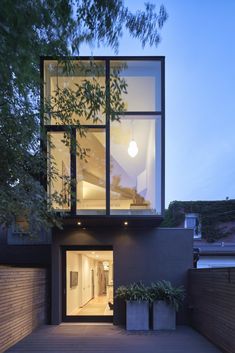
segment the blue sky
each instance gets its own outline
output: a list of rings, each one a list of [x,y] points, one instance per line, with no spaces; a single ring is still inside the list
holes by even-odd
[[[235,198],[235,0],[166,0],[161,2],[152,0],[156,5],[165,4],[169,17],[162,31],[162,40],[157,49],[148,47],[143,49],[137,40],[131,39],[125,34],[120,42],[119,55],[164,55],[166,59],[166,207],[172,200],[215,200],[228,198]],[[114,55],[111,49],[97,48],[82,48],[81,55]],[[133,11],[144,7],[144,0],[130,0],[125,2]]]

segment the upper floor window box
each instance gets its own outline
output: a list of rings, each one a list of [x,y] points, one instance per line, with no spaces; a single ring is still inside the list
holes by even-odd
[[[57,174],[55,178],[48,177],[48,193],[51,200],[51,208],[58,211],[73,215],[114,215],[137,216],[161,216],[164,208],[164,194],[163,190],[164,168],[164,57],[142,58],[120,58],[72,59],[72,70],[66,61],[59,61],[43,58],[43,68],[45,113],[43,117],[44,127],[47,134],[48,175]]]

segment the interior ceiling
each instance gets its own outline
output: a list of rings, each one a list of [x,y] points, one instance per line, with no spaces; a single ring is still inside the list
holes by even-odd
[[[100,261],[113,261],[113,251],[105,250],[91,250],[87,251],[70,251],[75,253],[84,255],[95,260]]]
[[[53,94],[53,93],[57,88],[58,87],[62,89],[65,88],[69,88],[73,90],[77,90],[78,87],[75,85],[79,85],[85,81],[92,81],[94,78],[92,77],[86,76],[51,76],[50,80],[51,88],[51,94]],[[95,76],[95,80],[99,82],[99,84],[103,87],[105,87],[105,77],[96,77]]]
[[[162,64],[158,61],[152,61],[150,60],[146,61],[136,60],[138,61],[132,60],[127,60],[123,61],[117,60],[112,60],[111,63],[111,69],[112,67],[116,68],[120,68],[121,70],[121,77],[123,74],[127,75],[128,73],[132,75],[138,76],[143,75],[147,75],[147,74],[152,76],[156,75],[156,71],[160,69],[161,65]]]

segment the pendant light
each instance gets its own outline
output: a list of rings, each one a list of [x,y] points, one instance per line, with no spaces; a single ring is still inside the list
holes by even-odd
[[[134,140],[133,133],[133,120],[131,121],[132,129],[132,137],[128,147],[128,153],[130,156],[130,157],[134,158],[138,153],[138,147],[136,141]]]

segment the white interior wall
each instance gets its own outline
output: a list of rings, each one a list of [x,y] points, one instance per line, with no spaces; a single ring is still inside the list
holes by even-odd
[[[86,304],[88,301],[92,299],[92,288],[91,284],[92,282],[91,271],[93,268],[93,260],[84,255],[80,255],[82,256],[82,306]]]
[[[73,252],[67,252],[67,262],[66,275],[67,301],[67,314],[70,315],[79,308],[79,289],[80,287],[79,282],[81,282],[81,277],[79,269],[79,259],[78,254],[77,254]],[[78,272],[78,285],[71,288],[70,285],[70,271],[73,271]]]
[[[156,212],[157,214],[161,214],[163,210],[162,209],[162,197],[161,193],[162,187],[161,189],[162,177],[162,164],[161,166],[162,160],[162,155],[161,157],[162,152],[162,148],[161,144],[162,140],[161,131],[161,118],[159,115],[156,119],[155,132],[156,135],[155,140],[155,169],[156,173],[154,182],[155,188],[155,193],[156,197],[155,204]]]
[[[81,272],[82,264],[82,256],[79,254],[77,254],[78,258],[78,266],[79,264],[78,269],[79,274],[78,277],[78,297],[79,295],[78,302],[78,306],[81,307],[82,305],[82,270]]]
[[[88,301],[92,299],[92,277],[91,273],[92,269],[94,270],[95,296],[99,295],[98,294],[98,288],[97,265],[97,261],[89,258],[85,255],[78,254],[72,251],[67,253],[67,264],[66,275],[67,281],[66,285],[67,291],[67,314],[71,315],[72,314],[81,307],[85,305]],[[78,285],[74,287],[70,288],[70,272],[72,271],[78,272]]]
[[[94,261],[94,281],[95,285],[94,292],[94,296],[97,297],[98,295],[98,262],[96,261]]]
[[[153,120],[149,121],[150,127],[149,125],[148,136],[146,137],[147,143],[147,148],[145,169],[138,177],[138,188],[141,195],[145,197],[146,201],[149,201],[152,209],[156,209],[156,212],[160,214],[161,212],[161,122],[160,117],[157,117]]]
[[[150,202],[150,206],[153,210],[155,207],[155,189],[156,179],[155,166],[156,162],[155,149],[155,122],[153,119],[151,122],[151,128],[149,129],[148,140],[147,150],[146,167],[146,173],[147,189],[145,199]]]
[[[109,261],[109,280],[108,284],[113,284],[113,262],[111,261]]]
[[[52,161],[55,165],[58,175],[50,184],[50,190],[51,194],[57,192],[61,194],[65,194],[69,197],[68,193],[66,190],[66,184],[67,182],[66,177],[70,177],[70,152],[69,147],[64,144],[61,140],[64,140],[64,133],[58,132],[54,132],[49,134],[52,144],[55,146],[52,148],[48,146],[49,151]],[[63,206],[53,201],[53,209],[69,209],[69,203],[64,203]],[[48,163],[48,169],[50,166],[50,160]]]
[[[127,85],[127,94],[122,94],[122,100],[124,101],[126,109],[129,111],[156,111],[156,83],[155,85],[156,77],[146,76],[139,77],[135,76],[123,77]],[[140,98],[142,99],[137,99]]]

